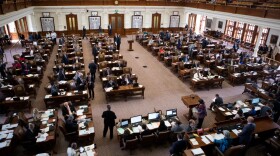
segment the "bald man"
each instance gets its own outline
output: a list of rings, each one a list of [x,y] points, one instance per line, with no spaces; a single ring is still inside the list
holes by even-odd
[[[238,134],[239,138],[239,143],[245,145],[249,145],[252,138],[252,135],[256,127],[256,125],[252,122],[254,122],[254,118],[251,116],[250,115],[247,119],[247,124],[243,127],[242,132]]]
[[[110,139],[113,139],[113,127],[115,126],[115,122],[116,116],[114,112],[112,111],[111,110],[111,106],[109,105],[107,105],[107,111],[104,111],[102,115],[102,118],[104,118],[104,124],[103,137],[107,137],[106,136],[108,129],[109,127],[110,129]]]

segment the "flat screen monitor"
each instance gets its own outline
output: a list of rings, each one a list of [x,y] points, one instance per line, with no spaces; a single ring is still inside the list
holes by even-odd
[[[137,123],[142,122],[142,116],[141,115],[132,117],[131,118],[130,121],[131,119],[131,124],[133,124]]]
[[[256,98],[252,99],[252,104],[258,104],[260,100],[259,98]]]
[[[166,110],[166,116],[169,117],[177,116],[177,109],[169,109],[171,110]]]
[[[121,122],[121,126],[124,127],[128,125],[128,120],[125,120]]]
[[[148,120],[155,120],[160,118],[160,117],[159,113],[149,113],[148,116]]]

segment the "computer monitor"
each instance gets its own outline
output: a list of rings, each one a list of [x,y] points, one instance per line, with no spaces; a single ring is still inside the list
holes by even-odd
[[[140,115],[138,116],[131,117],[131,118],[130,121],[131,119],[131,124],[136,124],[142,122],[142,116]]]
[[[171,110],[166,110],[166,116],[169,117],[177,116],[177,109],[169,109]]]
[[[160,118],[160,114],[158,113],[149,113],[148,116],[148,120],[156,120]]]
[[[128,124],[128,120],[125,120],[121,122],[121,127],[126,127]]]
[[[257,104],[261,101],[260,100],[259,98],[255,98],[253,99],[252,100],[252,104]]]

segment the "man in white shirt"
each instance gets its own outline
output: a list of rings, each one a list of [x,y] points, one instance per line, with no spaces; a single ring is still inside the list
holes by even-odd
[[[53,31],[52,30],[51,36],[53,43],[56,44],[56,42],[57,34]]]
[[[70,147],[67,148],[67,156],[77,156],[76,150],[77,148],[77,143],[73,142]]]

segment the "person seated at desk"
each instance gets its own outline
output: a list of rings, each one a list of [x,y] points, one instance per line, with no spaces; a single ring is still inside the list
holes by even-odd
[[[269,107],[269,105],[267,102],[263,104],[265,105],[261,107],[260,114],[261,117],[268,116],[270,116],[272,112],[272,109],[270,105]]]
[[[157,130],[158,130],[158,132],[166,131],[167,130],[167,126],[165,124],[164,120],[161,120],[159,126]]]
[[[141,133],[141,137],[147,135],[151,135],[152,133],[153,132],[148,129],[146,124],[143,124],[142,127],[143,131]]]
[[[178,133],[180,134],[177,134],[177,141],[173,143],[171,149],[169,151],[171,156],[172,155],[182,155],[184,151],[187,147],[187,141],[185,140],[183,140],[183,138],[182,134]]]
[[[63,63],[67,65],[68,63],[69,65],[69,60],[66,52],[64,52],[62,58],[61,63]]]
[[[58,75],[58,81],[62,81],[66,79],[65,75],[65,71],[63,67],[59,66]]]
[[[77,156],[77,151],[76,153],[77,149],[77,143],[73,142],[74,143],[71,143],[70,147],[67,148],[67,156]]]
[[[27,62],[23,62],[25,63],[22,63],[22,74],[25,75],[29,74],[31,69],[31,67],[28,63],[27,65]]]
[[[203,75],[199,72],[201,71],[198,71],[194,74],[193,78],[198,79],[203,77]]]
[[[122,76],[121,86],[122,85],[128,85],[132,84],[133,81],[132,80],[129,74],[126,74]]]
[[[84,90],[85,86],[85,81],[83,77],[83,74],[81,73],[80,72],[75,82],[76,86],[76,89],[79,90]]]
[[[112,72],[110,68],[108,67],[102,70],[102,76],[105,77],[113,74],[112,73]]]
[[[73,102],[68,101],[70,102],[64,102],[61,107],[62,113],[63,117],[64,115],[65,122],[67,120],[70,115],[74,115],[75,118],[76,114],[76,110],[72,103]]]
[[[188,126],[186,128],[186,132],[192,132],[196,130],[196,124],[194,120],[192,119],[190,119],[189,122]]]
[[[81,61],[80,57],[77,56],[76,55],[72,61],[73,65],[75,63],[79,63]]]
[[[175,133],[178,133],[183,132],[183,127],[181,126],[181,122],[180,121],[176,121],[174,125],[173,123],[172,126],[171,131]]]
[[[135,139],[135,136],[131,134],[129,130],[127,129],[126,128],[122,136],[121,143],[120,142],[122,149],[121,147],[122,150],[126,148],[126,142],[129,140]]]
[[[202,73],[203,77],[207,77],[207,76],[211,75],[210,70],[210,68],[204,68],[202,71]]]
[[[69,133],[78,131],[78,126],[77,121],[74,120],[74,116],[73,115],[69,115],[66,121],[65,126],[66,131]]]
[[[160,47],[159,52],[159,53],[164,54],[165,52],[164,48],[162,47]]]
[[[220,94],[216,94],[214,99],[213,100],[213,101],[208,109],[211,110],[213,110],[214,105],[215,106],[219,106],[223,104],[223,99],[218,95]]]
[[[243,112],[241,108],[238,108],[236,115],[232,118],[235,119],[236,119],[244,117],[244,116]]]
[[[22,66],[20,62],[16,60],[15,59],[15,63],[13,65],[13,69],[16,70],[21,70],[22,68]]]
[[[250,115],[247,119],[247,124],[243,127],[242,132],[241,132],[238,134],[239,138],[239,144],[248,145],[250,144],[253,132],[255,131],[256,125],[252,122],[254,122],[254,118],[251,116]]]
[[[152,37],[151,36],[148,42],[148,46],[152,46],[152,45],[154,41]]]
[[[114,80],[110,79],[107,83],[105,87],[106,88],[108,88],[113,87],[113,88],[118,86],[118,85]]]
[[[30,142],[30,146],[35,145],[36,143],[36,138],[38,134],[40,131],[39,127],[35,126],[33,123],[29,123],[28,125],[28,129],[26,131],[24,135],[24,139],[22,140]]]
[[[250,106],[250,111],[249,111],[247,116],[255,116],[256,114],[255,106],[253,105]]]
[[[116,63],[117,61],[117,66],[115,67],[125,67],[125,61],[123,60],[117,60]]]
[[[219,140],[214,139],[214,143],[219,145],[219,150],[223,153],[231,146],[232,140],[230,134],[231,133],[227,130],[224,130],[224,132],[223,130],[224,138]]]
[[[182,55],[182,62],[187,63],[189,61],[189,57],[188,54],[183,55],[183,54],[182,52],[183,57]]]
[[[58,88],[52,80],[51,85],[51,89],[50,87],[51,95],[54,96],[58,96]]]

